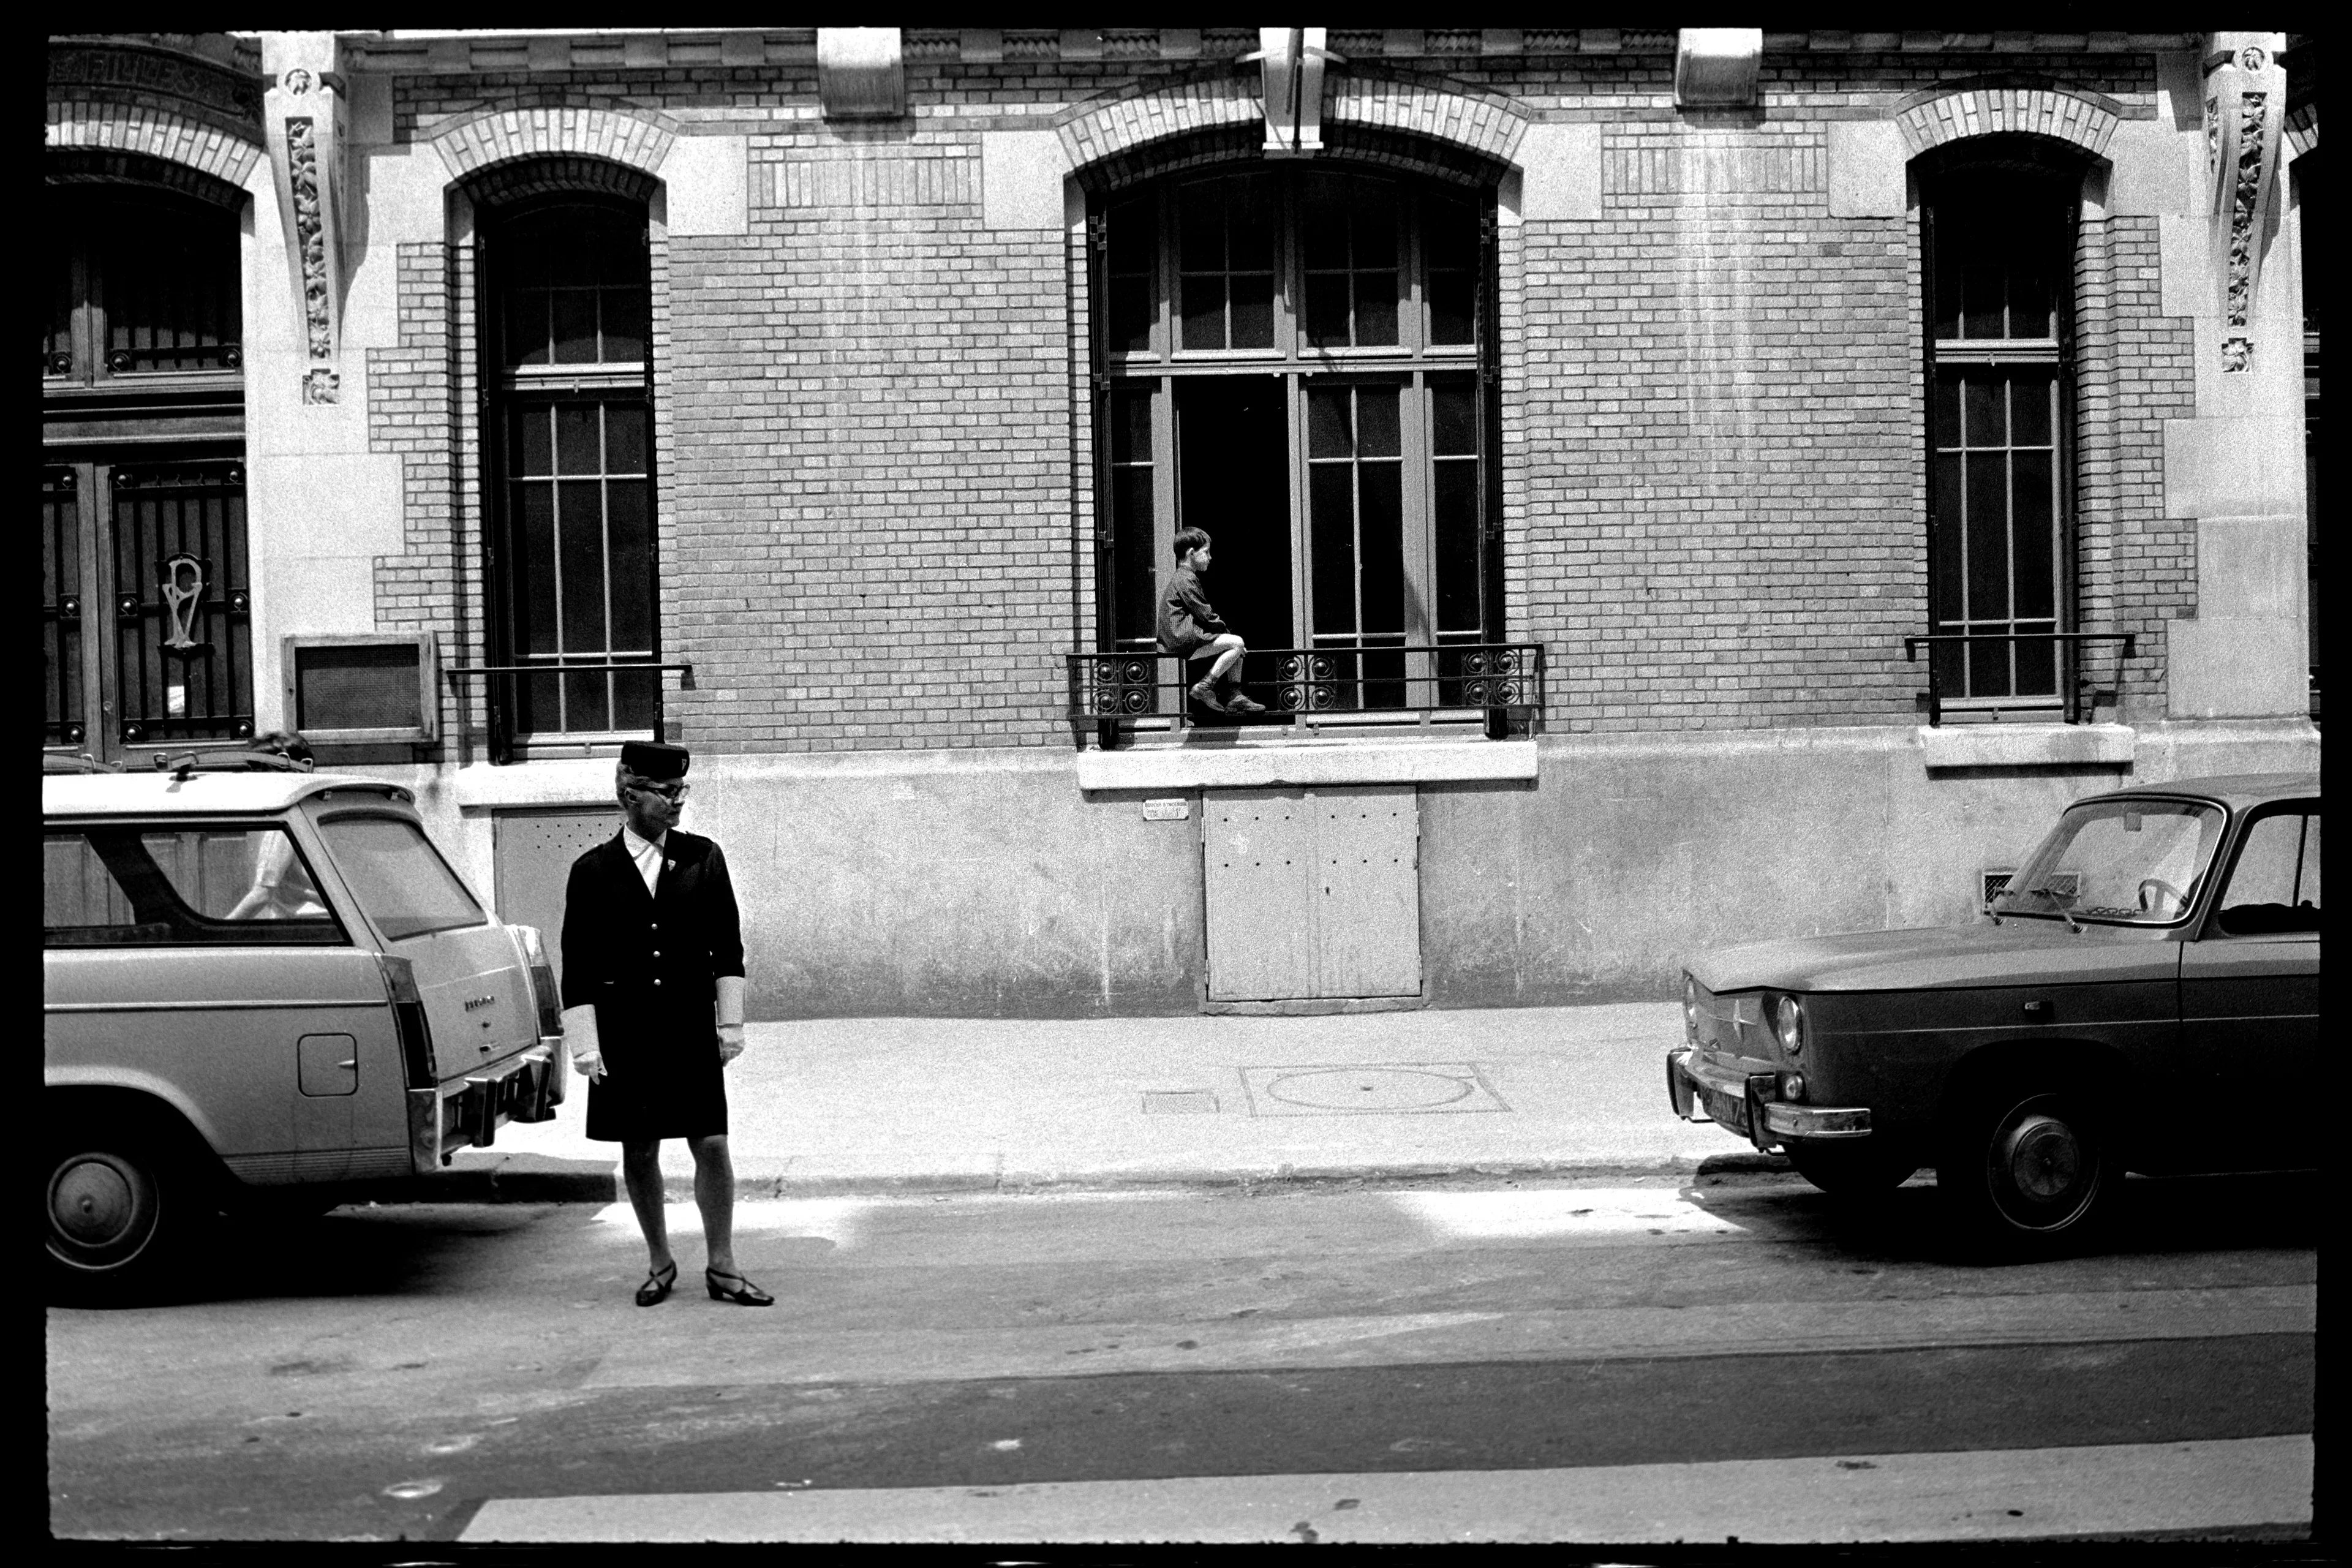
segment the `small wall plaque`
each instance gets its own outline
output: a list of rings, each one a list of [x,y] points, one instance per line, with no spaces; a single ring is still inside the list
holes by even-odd
[[[1173,798],[1148,799],[1143,803],[1143,818],[1148,821],[1177,821],[1189,819],[1189,799],[1181,797]]]

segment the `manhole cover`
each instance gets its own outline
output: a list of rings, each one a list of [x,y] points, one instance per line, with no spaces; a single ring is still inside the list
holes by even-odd
[[[1470,1064],[1352,1066],[1244,1068],[1254,1114],[1260,1116],[1493,1111],[1507,1110]]]

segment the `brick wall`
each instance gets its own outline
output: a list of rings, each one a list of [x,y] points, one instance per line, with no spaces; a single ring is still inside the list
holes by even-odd
[[[616,106],[686,134],[742,134],[751,149],[749,233],[677,238],[656,258],[656,368],[664,655],[697,665],[697,689],[670,699],[686,739],[720,752],[1066,745],[1059,651],[1091,636],[1093,555],[1082,249],[1066,235],[987,229],[980,211],[980,133],[1062,124],[1100,95],[1190,90],[1202,59],[1087,57],[1086,53],[911,63],[912,121],[877,129],[824,125],[805,65],[397,78],[395,134],[417,140],[511,109],[559,127]],[[1603,124],[1602,220],[1506,225],[1499,253],[1507,627],[1552,649],[1551,727],[1592,731],[1916,722],[1926,668],[1903,661],[1900,638],[1924,626],[1925,572],[1918,233],[1914,220],[1828,216],[1825,122],[1981,73],[1982,60],[1866,53],[1768,59],[1769,117],[1685,117],[1671,109],[1671,58],[1652,51],[1592,58],[1472,56],[1443,62],[1483,114],[1477,135],[1507,139],[1528,117]],[[2119,674],[2127,710],[2161,706],[2161,620],[2192,606],[2193,533],[2162,519],[2161,420],[2185,413],[2191,392],[2187,324],[2158,319],[2153,220],[2086,222],[2078,264],[2078,589],[2084,626],[2141,631],[2144,656]],[[378,575],[383,624],[446,626],[461,652],[480,637],[479,549],[465,252],[402,249],[403,342],[371,353],[371,427],[379,448],[408,456],[409,550]],[[2005,57],[2004,70],[2044,73],[2130,117],[2153,114],[2154,62],[2144,57]],[[1438,123],[1445,78],[1400,71],[1364,100],[1399,122]]]

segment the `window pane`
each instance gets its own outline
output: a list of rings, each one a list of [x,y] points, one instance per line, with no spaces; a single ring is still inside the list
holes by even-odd
[[[1178,231],[1180,267],[1183,271],[1222,272],[1225,265],[1223,210],[1222,183],[1214,180],[1195,182],[1180,187],[1178,194]]]
[[[596,292],[589,289],[572,289],[554,291],[551,307],[554,363],[594,363],[598,351],[596,322]]]
[[[617,730],[642,730],[653,728],[659,717],[659,675],[656,671],[642,674],[616,673],[611,679],[614,702],[611,727]]]
[[[2280,814],[2260,818],[2249,827],[2221,904],[2224,911],[2267,904],[2286,911],[2305,903],[2315,910],[2320,907],[2315,836],[2305,827],[2315,828],[2320,818],[2296,814]],[[2248,927],[2255,922],[2224,922],[2232,931]]]
[[[1274,342],[1273,279],[1272,274],[1244,274],[1231,279],[1232,346],[1237,348],[1270,348]]]
[[[1355,578],[1356,571],[1351,467],[1344,463],[1315,466],[1310,472],[1311,545],[1313,553],[1315,631],[1318,634],[1351,632],[1355,629]]]
[[[604,405],[605,442],[605,472],[612,474],[642,474],[647,472],[647,410],[641,405],[613,404]]]
[[[556,553],[552,485],[529,482],[513,486],[514,520],[520,546],[515,598],[521,624],[516,630],[517,649],[529,654],[548,654],[556,651]]]
[[[1345,458],[1352,455],[1354,448],[1349,414],[1349,394],[1344,389],[1316,388],[1308,391],[1308,454],[1311,458]]]
[[[1969,618],[1978,620],[2004,618],[2008,613],[2009,565],[2006,526],[2007,458],[2002,453],[1967,456],[1968,554],[1968,600]]]
[[[602,361],[610,363],[624,363],[640,361],[646,357],[646,344],[649,334],[649,297],[641,289],[601,289],[603,342]]]
[[[600,482],[593,479],[562,481],[559,485],[559,546],[562,553],[559,567],[559,593],[562,620],[562,648],[567,653],[602,655],[606,647],[605,568]]]
[[[2048,275],[2041,267],[2029,265],[2013,268],[2010,279],[2010,310],[2008,335],[2014,338],[2041,338],[2053,335],[2052,310],[2052,292]]]
[[[2053,463],[2048,452],[2026,451],[2011,455],[2014,558],[2014,614],[2022,618],[2047,618],[2054,616]]]
[[[1965,445],[1972,450],[2006,446],[2005,385],[2001,378],[1979,373],[1964,378],[1964,426]]]
[[[1959,378],[1948,373],[1938,375],[1931,395],[1932,445],[1940,449],[1957,448],[1961,443],[1960,413],[1961,397]]]
[[[1387,181],[1357,176],[1349,180],[1352,211],[1353,266],[1360,269],[1394,268],[1397,264],[1397,205],[1393,188]]]
[[[550,297],[544,290],[519,290],[509,297],[504,308],[508,364],[549,363],[551,357],[551,329],[549,317]]]
[[[1478,245],[1478,215],[1469,203],[1433,194],[1423,200],[1423,249],[1427,266],[1435,270],[1454,269],[1468,271],[1475,268]]]
[[[1481,626],[1478,563],[1479,520],[1477,466],[1474,461],[1454,460],[1437,464],[1433,489],[1433,529],[1436,627],[1441,632],[1478,630]]]
[[[1148,352],[1156,310],[1150,276],[1111,279],[1109,310],[1107,330],[1109,345],[1115,351],[1131,353]]]
[[[1224,348],[1225,344],[1224,301],[1224,279],[1222,273],[1197,274],[1186,273],[1180,281],[1183,324],[1181,346],[1187,350]]]
[[[1359,469],[1362,629],[1367,633],[1401,633],[1404,627],[1402,497],[1401,492],[1402,465],[1396,462],[1365,463]]]
[[[1433,415],[1433,451],[1434,456],[1475,456],[1477,450],[1475,384],[1465,382],[1433,384],[1430,394]]]
[[[1978,263],[1965,266],[1962,272],[1963,316],[1963,337],[1970,339],[1995,338],[2005,336],[2003,271],[1999,266]]]
[[[1445,346],[1475,342],[1475,275],[1468,270],[1455,271],[1433,271],[1429,277],[1430,342]]]
[[[1147,393],[1123,391],[1115,395],[1111,429],[1111,457],[1114,463],[1150,462],[1151,455],[1150,397]]]
[[[655,584],[652,521],[648,483],[644,480],[608,480],[604,489],[611,582],[611,647],[616,650],[650,652],[654,643],[654,605]]]
[[[1361,273],[1355,274],[1355,304],[1354,342],[1360,345],[1387,345],[1398,343],[1397,276],[1393,271]]]
[[[289,834],[280,828],[159,831],[122,827],[48,834],[44,842],[44,946],[189,944],[215,945],[341,944],[344,935],[320,894],[311,871]]]
[[[1344,268],[1349,265],[1349,213],[1345,177],[1317,170],[1307,174],[1303,182],[1302,243],[1306,268],[1311,270]]]
[[[555,406],[554,416],[558,465],[557,471],[565,474],[594,474],[602,471],[599,406],[592,404],[565,404]]]
[[[1344,272],[1309,273],[1305,280],[1306,307],[1305,317],[1308,342],[1314,347],[1345,346],[1349,341],[1349,274]]]
[[[543,405],[517,407],[512,414],[513,441],[509,458],[513,466],[511,472],[517,476],[546,476],[553,473],[552,407]]]
[[[1276,207],[1272,179],[1260,174],[1227,180],[1228,266],[1236,272],[1273,270]]]
[[[2036,447],[2051,445],[2055,384],[2053,377],[2017,376],[2011,381],[2011,444],[2020,447]]]
[[[1108,211],[1106,224],[1108,266],[1114,275],[1149,274],[1154,269],[1157,243],[1157,198],[1148,197],[1119,203]]]
[[[1150,640],[1155,636],[1155,565],[1158,562],[1153,529],[1154,469],[1149,465],[1116,468],[1111,478],[1116,560],[1114,636],[1120,640]]]
[[[1358,447],[1360,455],[1367,458],[1399,456],[1402,450],[1399,426],[1399,392],[1395,387],[1362,387],[1356,392]]]
[[[407,821],[386,817],[348,817],[322,822],[320,830],[339,871],[372,920],[388,940],[396,941],[436,931],[486,924],[488,919],[478,901],[417,827]]]

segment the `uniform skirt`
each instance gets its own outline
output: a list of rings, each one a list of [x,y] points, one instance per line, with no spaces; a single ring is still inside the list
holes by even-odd
[[[716,1028],[655,1030],[614,1029],[604,1023],[605,1009],[599,1008],[599,1037],[606,1069],[604,1080],[590,1085],[585,1136],[593,1141],[626,1142],[724,1135],[729,1130],[723,1067]]]

